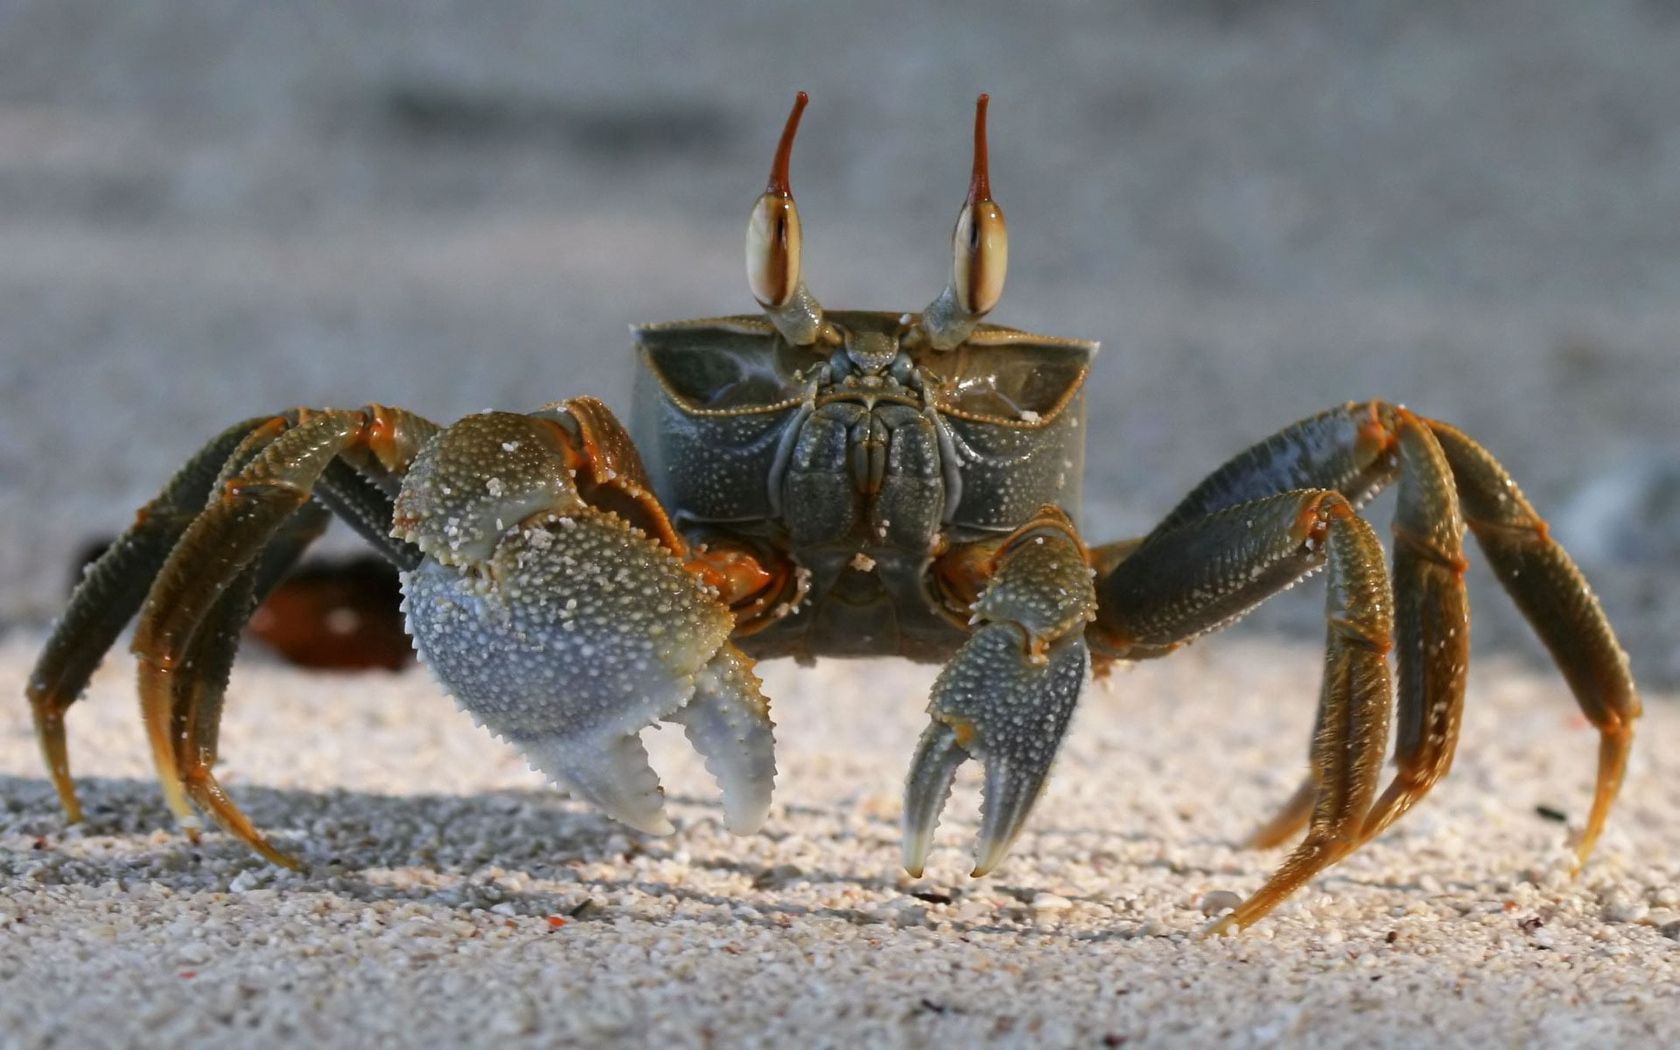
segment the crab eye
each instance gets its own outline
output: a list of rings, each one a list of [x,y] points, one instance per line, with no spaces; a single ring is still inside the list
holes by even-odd
[[[1008,239],[1004,212],[991,196],[986,128],[986,118],[989,96],[982,93],[977,102],[975,123],[973,171],[968,198],[959,214],[953,234],[953,291],[962,310],[971,315],[983,315],[993,309],[1001,297],[1007,267]]]
[[[1001,208],[992,200],[966,204],[959,215],[953,235],[953,287],[963,309],[970,314],[981,315],[990,312],[1001,298],[1007,265],[1008,240],[1005,219]]]
[[[745,246],[746,269],[750,287],[755,299],[768,310],[785,306],[794,298],[800,283],[801,225],[789,184],[789,166],[792,146],[801,115],[808,101],[807,93],[800,91],[788,118],[775,156],[765,192],[758,197],[751,211]]]
[[[799,282],[801,230],[797,209],[791,197],[779,197],[767,192],[758,198],[751,212],[746,240],[746,265],[750,287],[755,298],[766,310],[783,306],[791,300]]]

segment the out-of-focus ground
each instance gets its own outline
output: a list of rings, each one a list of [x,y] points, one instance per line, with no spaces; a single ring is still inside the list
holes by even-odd
[[[1346,399],[1386,396],[1461,425],[1500,454],[1585,563],[1647,680],[1680,678],[1680,222],[1680,9],[1655,0],[1322,5],[1294,2],[1002,3],[787,5],[751,0],[702,5],[192,4],[10,0],[0,13],[0,623],[43,622],[56,612],[76,545],[119,528],[195,445],[233,419],[291,404],[401,403],[438,419],[593,392],[626,409],[631,365],[626,323],[751,310],[740,262],[743,222],[795,89],[814,96],[793,163],[812,287],[831,306],[918,309],[946,280],[949,229],[966,185],[972,96],[992,92],[993,184],[1012,221],[1011,273],[997,321],[1105,342],[1094,377],[1086,526],[1097,539],[1141,532],[1222,458],[1292,420]],[[1478,592],[1478,638],[1536,650],[1485,588]],[[1310,623],[1315,603],[1295,598],[1272,623]]]

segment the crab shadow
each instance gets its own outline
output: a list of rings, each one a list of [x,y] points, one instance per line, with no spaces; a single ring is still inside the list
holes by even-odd
[[[964,921],[939,915],[938,923],[959,933],[1017,934],[1034,928],[1029,902],[1043,888],[988,880],[987,884],[915,882],[863,868],[843,871],[788,864],[779,858],[777,844],[793,835],[772,825],[728,854],[685,833],[722,818],[716,800],[671,796],[671,803],[699,813],[672,839],[647,839],[552,792],[515,790],[463,795],[291,790],[241,784],[238,801],[257,825],[274,831],[273,842],[302,859],[303,871],[282,871],[220,831],[208,830],[196,844],[178,832],[153,780],[131,778],[77,778],[85,820],[67,827],[49,780],[0,774],[0,880],[90,886],[151,881],[181,893],[222,894],[260,887],[287,893],[322,893],[366,903],[412,900],[473,912],[499,905],[503,915],[611,922],[636,915],[631,897],[671,898],[686,921],[782,929],[791,920],[817,918],[871,926],[921,921],[915,911],[985,894],[997,921]],[[896,858],[898,828],[885,818],[871,818],[860,833],[849,808],[789,805],[783,811],[831,824],[836,838],[851,839],[862,854]],[[737,879],[752,898],[707,891],[663,871],[661,860]],[[818,886],[820,896],[861,899],[859,905],[811,905],[780,891]],[[1183,871],[1182,866],[1140,858],[1126,864]],[[1149,837],[1121,832],[1113,839],[1147,844]],[[1109,909],[1109,900],[1074,896],[1072,900]],[[896,862],[883,860],[880,870],[896,872]]]
[[[305,870],[284,872],[229,836],[210,830],[196,844],[177,832],[153,780],[133,778],[78,778],[85,821],[67,828],[49,780],[0,774],[0,882],[93,887],[151,882],[178,894],[222,895],[260,888],[291,895],[314,893],[365,903],[413,901],[469,913],[491,909],[509,919],[565,918],[569,923],[684,922],[781,930],[794,921],[820,920],[883,928],[934,925],[959,935],[1044,935],[1031,909],[1036,894],[1055,887],[1014,884],[1007,880],[910,881],[896,870],[897,825],[872,816],[860,827],[848,806],[790,805],[781,810],[816,822],[816,828],[791,832],[774,820],[764,832],[719,845],[707,824],[722,825],[716,800],[671,795],[674,811],[688,817],[677,837],[650,840],[554,792],[538,790],[402,795],[239,786],[239,801],[258,826],[274,830],[276,844],[302,858]],[[1210,864],[1194,865],[1147,856],[1158,840],[1142,834],[1102,831],[1115,845],[1095,858],[1105,865],[1164,870],[1188,880],[1262,878],[1277,858],[1236,849],[1236,842],[1197,840],[1229,849]],[[1201,923],[1189,919],[1181,930],[1141,922],[1108,896],[1065,895],[1073,902],[1113,913],[1112,923],[1066,932],[1070,942],[1119,942],[1192,937]],[[857,868],[789,864],[782,843],[803,834],[845,839],[858,856]],[[1424,892],[1415,869],[1401,874],[1326,872],[1324,880],[1356,891]],[[1476,887],[1442,871],[1430,891],[1465,892]],[[961,916],[940,906],[985,900],[985,914]],[[1090,829],[1057,827],[1051,836],[1094,834]],[[648,900],[665,900],[652,919]]]

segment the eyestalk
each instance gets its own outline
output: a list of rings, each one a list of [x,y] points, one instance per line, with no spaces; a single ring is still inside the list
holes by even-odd
[[[808,95],[801,90],[788,117],[772,165],[765,191],[756,199],[750,215],[745,244],[746,271],[752,294],[787,342],[800,346],[832,341],[833,331],[823,323],[823,309],[805,285],[801,272],[802,231],[798,211],[790,189],[789,174],[792,147],[802,113],[808,103]]]
[[[921,326],[929,346],[937,350],[948,350],[960,345],[1001,298],[1007,268],[1008,238],[1004,212],[991,196],[986,121],[989,96],[982,93],[976,103],[973,165],[969,193],[957,218],[952,239],[953,270],[950,284],[922,313]]]

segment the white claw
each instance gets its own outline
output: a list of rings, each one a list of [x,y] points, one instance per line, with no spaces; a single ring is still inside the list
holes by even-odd
[[[582,742],[554,737],[541,740],[515,740],[536,769],[572,790],[616,820],[651,835],[670,835],[675,829],[663,809],[663,791],[639,737],[621,735],[611,739]]]
[[[736,835],[756,832],[768,815],[776,773],[773,734],[766,701],[748,658],[728,643],[696,677],[694,699],[666,720],[682,725],[692,746],[705,758],[705,765],[721,788],[726,827]]]
[[[675,830],[663,811],[663,794],[637,734],[688,704],[726,641],[732,622],[727,609],[671,553],[610,515],[581,513],[566,523],[548,522],[503,536],[482,576],[427,561],[403,577],[409,629],[424,660],[473,718],[520,748],[534,767],[627,825],[655,835]]]

